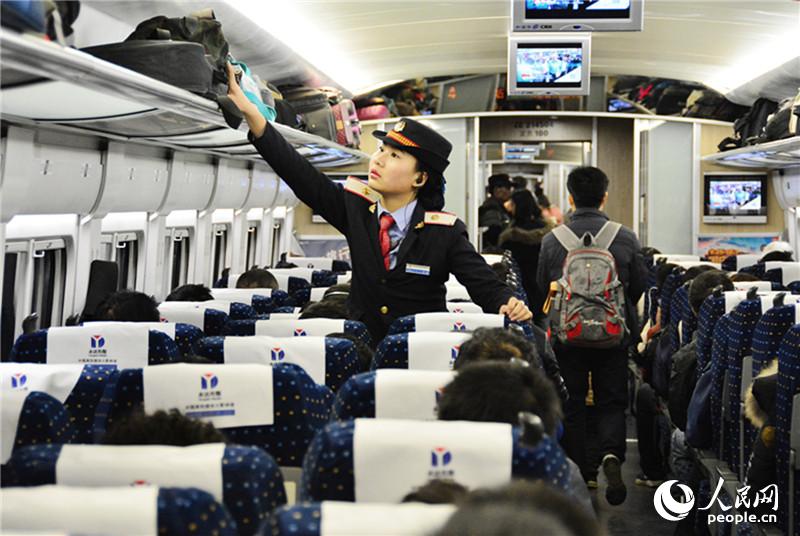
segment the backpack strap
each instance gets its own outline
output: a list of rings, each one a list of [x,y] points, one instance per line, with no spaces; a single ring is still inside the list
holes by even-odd
[[[560,244],[569,252],[570,251],[583,247],[583,243],[581,239],[578,238],[570,228],[565,225],[559,225],[551,231]]]
[[[621,224],[617,222],[608,221],[594,237],[595,247],[608,250],[615,239],[618,233],[621,228]]]

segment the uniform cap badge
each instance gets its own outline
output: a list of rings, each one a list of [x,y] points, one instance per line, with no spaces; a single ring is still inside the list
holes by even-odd
[[[407,124],[403,121],[399,121],[395,126],[393,130],[397,132],[402,132],[404,129],[406,125]]]

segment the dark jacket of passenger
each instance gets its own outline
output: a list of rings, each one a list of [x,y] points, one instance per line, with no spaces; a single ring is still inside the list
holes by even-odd
[[[553,230],[553,225],[548,222],[539,221],[521,226],[512,225],[502,232],[499,237],[499,247],[511,251],[513,257],[519,266],[522,278],[522,283],[531,304],[544,302],[543,294],[545,290],[538,287],[536,280],[537,269],[542,241],[546,234]]]
[[[609,248],[616,261],[619,278],[625,291],[626,301],[626,321],[633,340],[638,340],[638,324],[636,305],[646,287],[647,271],[641,253],[641,246],[638,239],[631,229],[623,226]],[[537,283],[541,289],[549,289],[550,283],[561,278],[567,252],[551,232],[543,238],[537,272]],[[587,208],[579,208],[571,214],[568,226],[579,238],[587,232],[595,235],[609,219],[607,215],[599,209]],[[544,303],[534,303],[533,305],[539,311]]]
[[[745,399],[745,415],[758,432],[752,447],[752,451],[747,470],[745,483],[751,487],[751,493],[755,493],[769,485],[776,483],[776,418],[775,414],[778,361],[774,360],[769,366],[762,370],[747,392]],[[767,509],[763,511],[753,512],[759,514],[773,513]]]
[[[483,241],[482,245],[484,249],[498,246],[498,237],[508,223],[510,218],[503,206],[502,202],[492,197],[485,201],[479,208],[479,226],[488,228],[483,234]]]

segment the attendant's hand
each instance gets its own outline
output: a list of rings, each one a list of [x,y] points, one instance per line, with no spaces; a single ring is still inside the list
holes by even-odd
[[[243,114],[253,135],[257,138],[262,135],[266,127],[266,120],[261,113],[256,105],[247,98],[236,80],[233,66],[229,63],[227,63],[229,86],[227,95],[231,100]]]
[[[516,298],[513,297],[504,305],[500,307],[499,314],[504,314],[512,321],[520,322],[530,320],[533,316],[531,312],[523,302]]]

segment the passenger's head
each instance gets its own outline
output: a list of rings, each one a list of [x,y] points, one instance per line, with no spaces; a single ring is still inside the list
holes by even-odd
[[[734,285],[726,273],[718,270],[710,270],[702,273],[693,280],[689,289],[689,304],[696,315],[705,300],[717,286],[721,286],[724,291],[734,290]]]
[[[214,300],[211,290],[203,284],[187,284],[176,288],[166,297],[165,301],[178,301],[199,302]]]
[[[793,262],[793,255],[794,251],[790,243],[783,241],[773,241],[765,246],[762,252],[761,262],[779,261],[784,262]]]
[[[534,191],[537,201],[541,208],[546,209],[550,208],[551,204],[550,200],[544,192],[542,184],[538,182],[536,182],[534,187]]]
[[[569,173],[567,181],[567,187],[570,194],[570,202],[577,208],[599,208],[606,202],[609,180],[605,173],[601,170],[595,167],[586,166],[576,168]]]
[[[156,322],[160,321],[160,315],[158,311],[158,304],[154,298],[143,293],[129,290],[123,290],[110,295],[99,304],[97,310],[97,320],[106,321],[151,322]]]
[[[713,266],[707,265],[700,265],[696,266],[693,266],[686,270],[683,274],[681,278],[681,284],[685,284],[686,282],[694,280],[700,274],[707,271],[716,270]]]
[[[157,445],[188,446],[197,444],[225,442],[225,436],[211,424],[187,417],[173,409],[168,412],[160,410],[150,415],[146,415],[142,412],[136,412],[115,422],[108,431],[104,439],[104,443],[119,445]]]
[[[371,157],[369,164],[369,186],[385,197],[405,197],[410,196],[419,200],[420,204],[428,210],[440,210],[444,205],[444,172],[449,164],[448,158],[452,149],[452,144],[435,130],[414,120],[401,119],[390,132],[374,131],[373,135],[381,141],[377,150]]]
[[[463,499],[467,495],[468,491],[466,487],[454,481],[449,480],[434,479],[419,487],[415,488],[403,498],[401,502],[405,503],[410,502],[416,502],[430,504],[451,504],[456,503]]]
[[[664,262],[657,265],[656,272],[656,287],[660,289],[663,285],[667,277],[672,273],[675,268],[678,268],[678,265],[672,263]]]
[[[532,221],[541,219],[542,215],[541,209],[532,194],[529,190],[519,190],[514,192],[506,203],[507,210],[512,214],[513,224],[518,225],[529,223]]]
[[[729,276],[730,280],[735,283],[740,282],[757,282],[762,280],[753,274],[745,272],[737,272]]]
[[[343,319],[348,319],[348,309],[345,301],[340,299],[334,299],[323,299],[322,301],[310,303],[304,306],[300,315],[299,319],[320,318]]]
[[[247,271],[240,275],[236,284],[236,288],[263,288],[278,289],[278,283],[274,276],[267,270],[255,268]]]
[[[766,254],[760,259],[760,262],[794,262],[793,256],[791,252],[779,251],[773,251]]]
[[[373,360],[374,354],[373,350],[362,340],[350,333],[337,332],[327,334],[326,337],[329,337],[349,340],[353,342],[358,356],[359,366],[359,371],[364,372],[369,371]]]
[[[461,344],[458,355],[454,364],[454,369],[458,369],[471,363],[485,361],[498,361],[507,362],[513,358],[519,359],[538,367],[540,362],[539,356],[535,346],[523,336],[502,328],[479,328],[474,331],[471,337]]]
[[[351,289],[350,283],[342,283],[340,284],[332,285],[324,292],[323,296],[323,300],[332,299],[339,299],[346,300],[349,296]]]
[[[543,372],[536,368],[513,363],[488,362],[471,364],[461,369],[450,384],[444,387],[438,406],[438,419],[443,420],[461,420],[517,424],[519,412],[528,412],[539,416],[547,433],[554,436],[561,416],[560,400],[552,383]]]
[[[459,508],[448,520],[445,525],[436,532],[435,536],[570,536],[570,532],[553,514],[534,508],[521,509],[517,506],[506,504],[483,504],[478,506]]]
[[[504,202],[511,197],[512,189],[512,183],[508,174],[502,173],[490,176],[488,180],[488,189],[491,196],[499,201]]]
[[[533,482],[518,480],[499,488],[491,489],[478,489],[471,492],[461,503],[464,508],[473,508],[481,505],[498,504],[510,505],[522,509],[535,508],[542,511],[548,512],[557,518],[569,531],[573,536],[599,536],[602,532],[596,520],[573,500],[544,482],[540,481]]]
[[[514,191],[527,190],[527,179],[522,176],[515,176],[512,180],[512,187]]]

